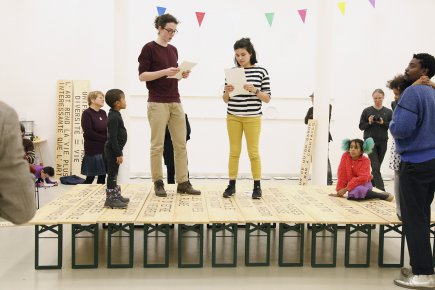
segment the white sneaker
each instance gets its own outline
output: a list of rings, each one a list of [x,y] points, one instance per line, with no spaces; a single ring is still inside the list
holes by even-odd
[[[410,276],[402,278],[403,279],[396,279],[395,278],[394,283],[398,286],[411,289],[435,289],[435,280],[434,275],[410,275]]]

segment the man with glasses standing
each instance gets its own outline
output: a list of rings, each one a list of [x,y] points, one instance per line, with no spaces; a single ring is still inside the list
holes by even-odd
[[[177,184],[177,192],[198,195],[202,193],[198,190],[194,190],[188,178],[186,143],[186,127],[185,114],[180,99],[180,95],[178,89],[178,80],[175,78],[168,78],[177,74],[180,70],[178,67],[178,52],[176,48],[169,43],[177,32],[177,28],[178,20],[173,16],[169,14],[164,14],[157,17],[153,23],[158,32],[157,40],[145,44],[138,58],[139,66],[139,80],[145,82],[149,92],[148,97],[148,102],[147,113],[151,131],[151,146],[150,151],[151,171],[155,194],[161,197],[167,196],[164,186],[163,179],[162,163],[163,147],[166,129],[167,125],[172,139],[174,150],[175,171]],[[188,78],[190,71],[182,71],[182,78]]]

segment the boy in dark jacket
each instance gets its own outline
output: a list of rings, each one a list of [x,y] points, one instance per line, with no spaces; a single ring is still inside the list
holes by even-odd
[[[122,197],[121,188],[117,184],[117,178],[119,167],[123,162],[123,155],[122,151],[127,141],[127,132],[121,115],[120,110],[126,108],[126,102],[124,92],[118,89],[111,89],[106,94],[105,98],[106,102],[111,108],[108,115],[108,121],[107,125],[108,129],[108,139],[105,145],[105,156],[107,161],[108,173],[105,207],[118,208],[126,208],[130,199]]]

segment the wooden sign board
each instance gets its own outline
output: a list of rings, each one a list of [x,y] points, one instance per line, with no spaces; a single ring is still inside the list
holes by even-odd
[[[359,205],[371,212],[386,220],[385,224],[400,224],[401,222],[398,218],[396,212],[395,207],[390,204],[392,203],[388,202],[379,200],[367,200],[359,202]]]
[[[223,191],[223,187],[221,183],[215,183],[213,184],[208,184],[207,187],[202,187],[202,193],[204,196],[206,201],[209,220],[213,223],[244,223],[245,220],[233,198],[222,198]]]
[[[156,196],[152,188],[149,196],[146,201],[136,220],[137,223],[150,224],[172,224],[174,220],[177,194],[176,191],[176,185],[167,185],[165,188],[167,193],[167,197],[160,197]]]
[[[83,131],[81,125],[81,118],[83,111],[89,108],[87,98],[89,90],[90,84],[89,80],[73,80],[73,96],[72,112],[73,116],[72,121],[72,138],[71,161],[71,173],[75,175],[81,175],[81,165],[84,154],[84,144]]]
[[[63,223],[88,224],[95,224],[99,218],[106,209],[104,208],[104,204],[106,197],[105,190],[106,192],[106,186],[101,186],[92,194],[88,195],[84,201],[80,203],[80,205],[76,207],[65,215]]]
[[[126,209],[106,209],[98,219],[97,222],[102,223],[134,223],[140,212],[146,200],[150,193],[151,184],[132,184],[128,185],[121,185],[122,193],[125,197],[129,197],[130,201]]]
[[[89,81],[58,80],[57,83],[57,109],[56,140],[55,173],[57,177],[71,175],[74,167],[74,174],[79,174],[83,153],[83,133],[81,130],[81,115],[83,110],[87,108],[87,94],[89,90]]]
[[[209,221],[206,202],[203,194],[199,195],[176,194],[176,205],[174,219],[174,223],[180,224],[209,223]]]
[[[287,190],[283,187],[264,187],[263,190],[263,198],[273,211],[275,215],[279,217],[279,222],[288,223],[311,223],[315,222],[314,218],[310,216],[308,212],[307,212],[292,199],[289,195],[285,194]]]
[[[235,196],[231,198],[235,200],[237,206],[240,210],[246,222],[255,223],[262,222],[267,223],[272,222],[276,222],[280,220],[278,216],[274,214],[274,212],[265,201],[264,199],[252,199],[252,187],[246,183],[237,186],[237,190]]]
[[[308,121],[308,125],[305,139],[303,155],[302,160],[300,173],[299,180],[299,185],[306,185],[308,182],[308,177],[309,175],[312,158],[314,142],[315,142],[316,129],[317,125],[317,121],[312,119]]]
[[[76,185],[70,190],[60,196],[42,207],[38,209],[33,219],[28,223],[33,224],[41,224],[45,225],[54,224],[64,223],[67,215],[77,207],[79,207],[81,203],[85,201],[87,197],[95,193],[98,189],[99,191],[100,185]]]
[[[327,199],[327,197],[323,198],[317,194],[313,193],[311,187],[307,186],[308,187],[303,187],[287,188],[289,194],[302,209],[310,214],[314,219],[317,223],[344,224],[348,222],[347,218],[338,212],[336,206],[332,202]]]

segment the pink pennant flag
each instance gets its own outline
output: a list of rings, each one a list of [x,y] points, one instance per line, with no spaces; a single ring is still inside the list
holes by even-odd
[[[302,10],[298,10],[299,16],[300,16],[303,23],[305,23],[306,16],[307,10],[308,9],[300,9]]]
[[[369,1],[373,7],[374,9],[376,5],[376,0],[369,0]]]
[[[200,27],[201,25],[205,15],[205,12],[196,12],[196,16],[199,24]]]

